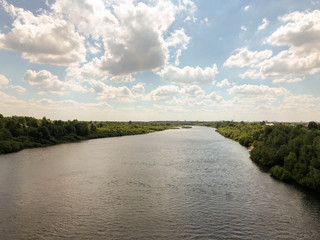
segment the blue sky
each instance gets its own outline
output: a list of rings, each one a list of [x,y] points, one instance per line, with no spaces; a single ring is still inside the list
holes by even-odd
[[[230,0],[201,1],[197,0],[147,0],[143,1],[125,0],[81,0],[77,1],[59,0],[0,0],[0,112],[4,115],[26,115],[40,118],[44,116],[52,119],[109,120],[186,120],[303,121],[320,120],[320,0],[272,0],[268,1]]]

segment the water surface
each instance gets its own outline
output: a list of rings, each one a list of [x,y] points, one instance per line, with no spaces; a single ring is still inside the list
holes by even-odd
[[[320,198],[301,191],[292,186],[274,180],[267,174],[260,171],[250,160],[248,151],[237,143],[222,137],[211,128],[194,127],[190,129],[171,130],[144,135],[100,139],[43,148],[25,150],[12,154],[0,156],[0,239],[320,239]]]

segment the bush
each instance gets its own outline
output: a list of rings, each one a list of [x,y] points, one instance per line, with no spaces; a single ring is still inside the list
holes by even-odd
[[[287,181],[291,180],[291,176],[289,172],[285,169],[284,168],[277,165],[273,167],[270,170],[271,176],[281,181]]]
[[[23,147],[23,145],[21,143],[13,141],[0,141],[0,153],[8,153],[20,151]]]

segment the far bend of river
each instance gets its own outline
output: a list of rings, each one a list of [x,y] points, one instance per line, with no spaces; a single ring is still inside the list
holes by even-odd
[[[211,128],[200,127],[189,129],[170,130],[143,135],[92,140],[43,148],[25,150],[12,154],[0,156],[0,239],[167,239],[320,239],[320,198],[273,179],[267,174],[262,172],[250,161],[248,150],[235,142],[224,138]]]

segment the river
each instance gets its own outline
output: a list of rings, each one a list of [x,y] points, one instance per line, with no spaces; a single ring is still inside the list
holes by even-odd
[[[320,239],[320,197],[272,179],[268,174],[262,172],[249,158],[249,151],[237,143],[221,136],[211,128],[201,127],[194,127],[190,129],[177,129],[143,135],[99,139],[35,149],[28,149],[16,153],[0,156],[0,239],[230,239]]]

